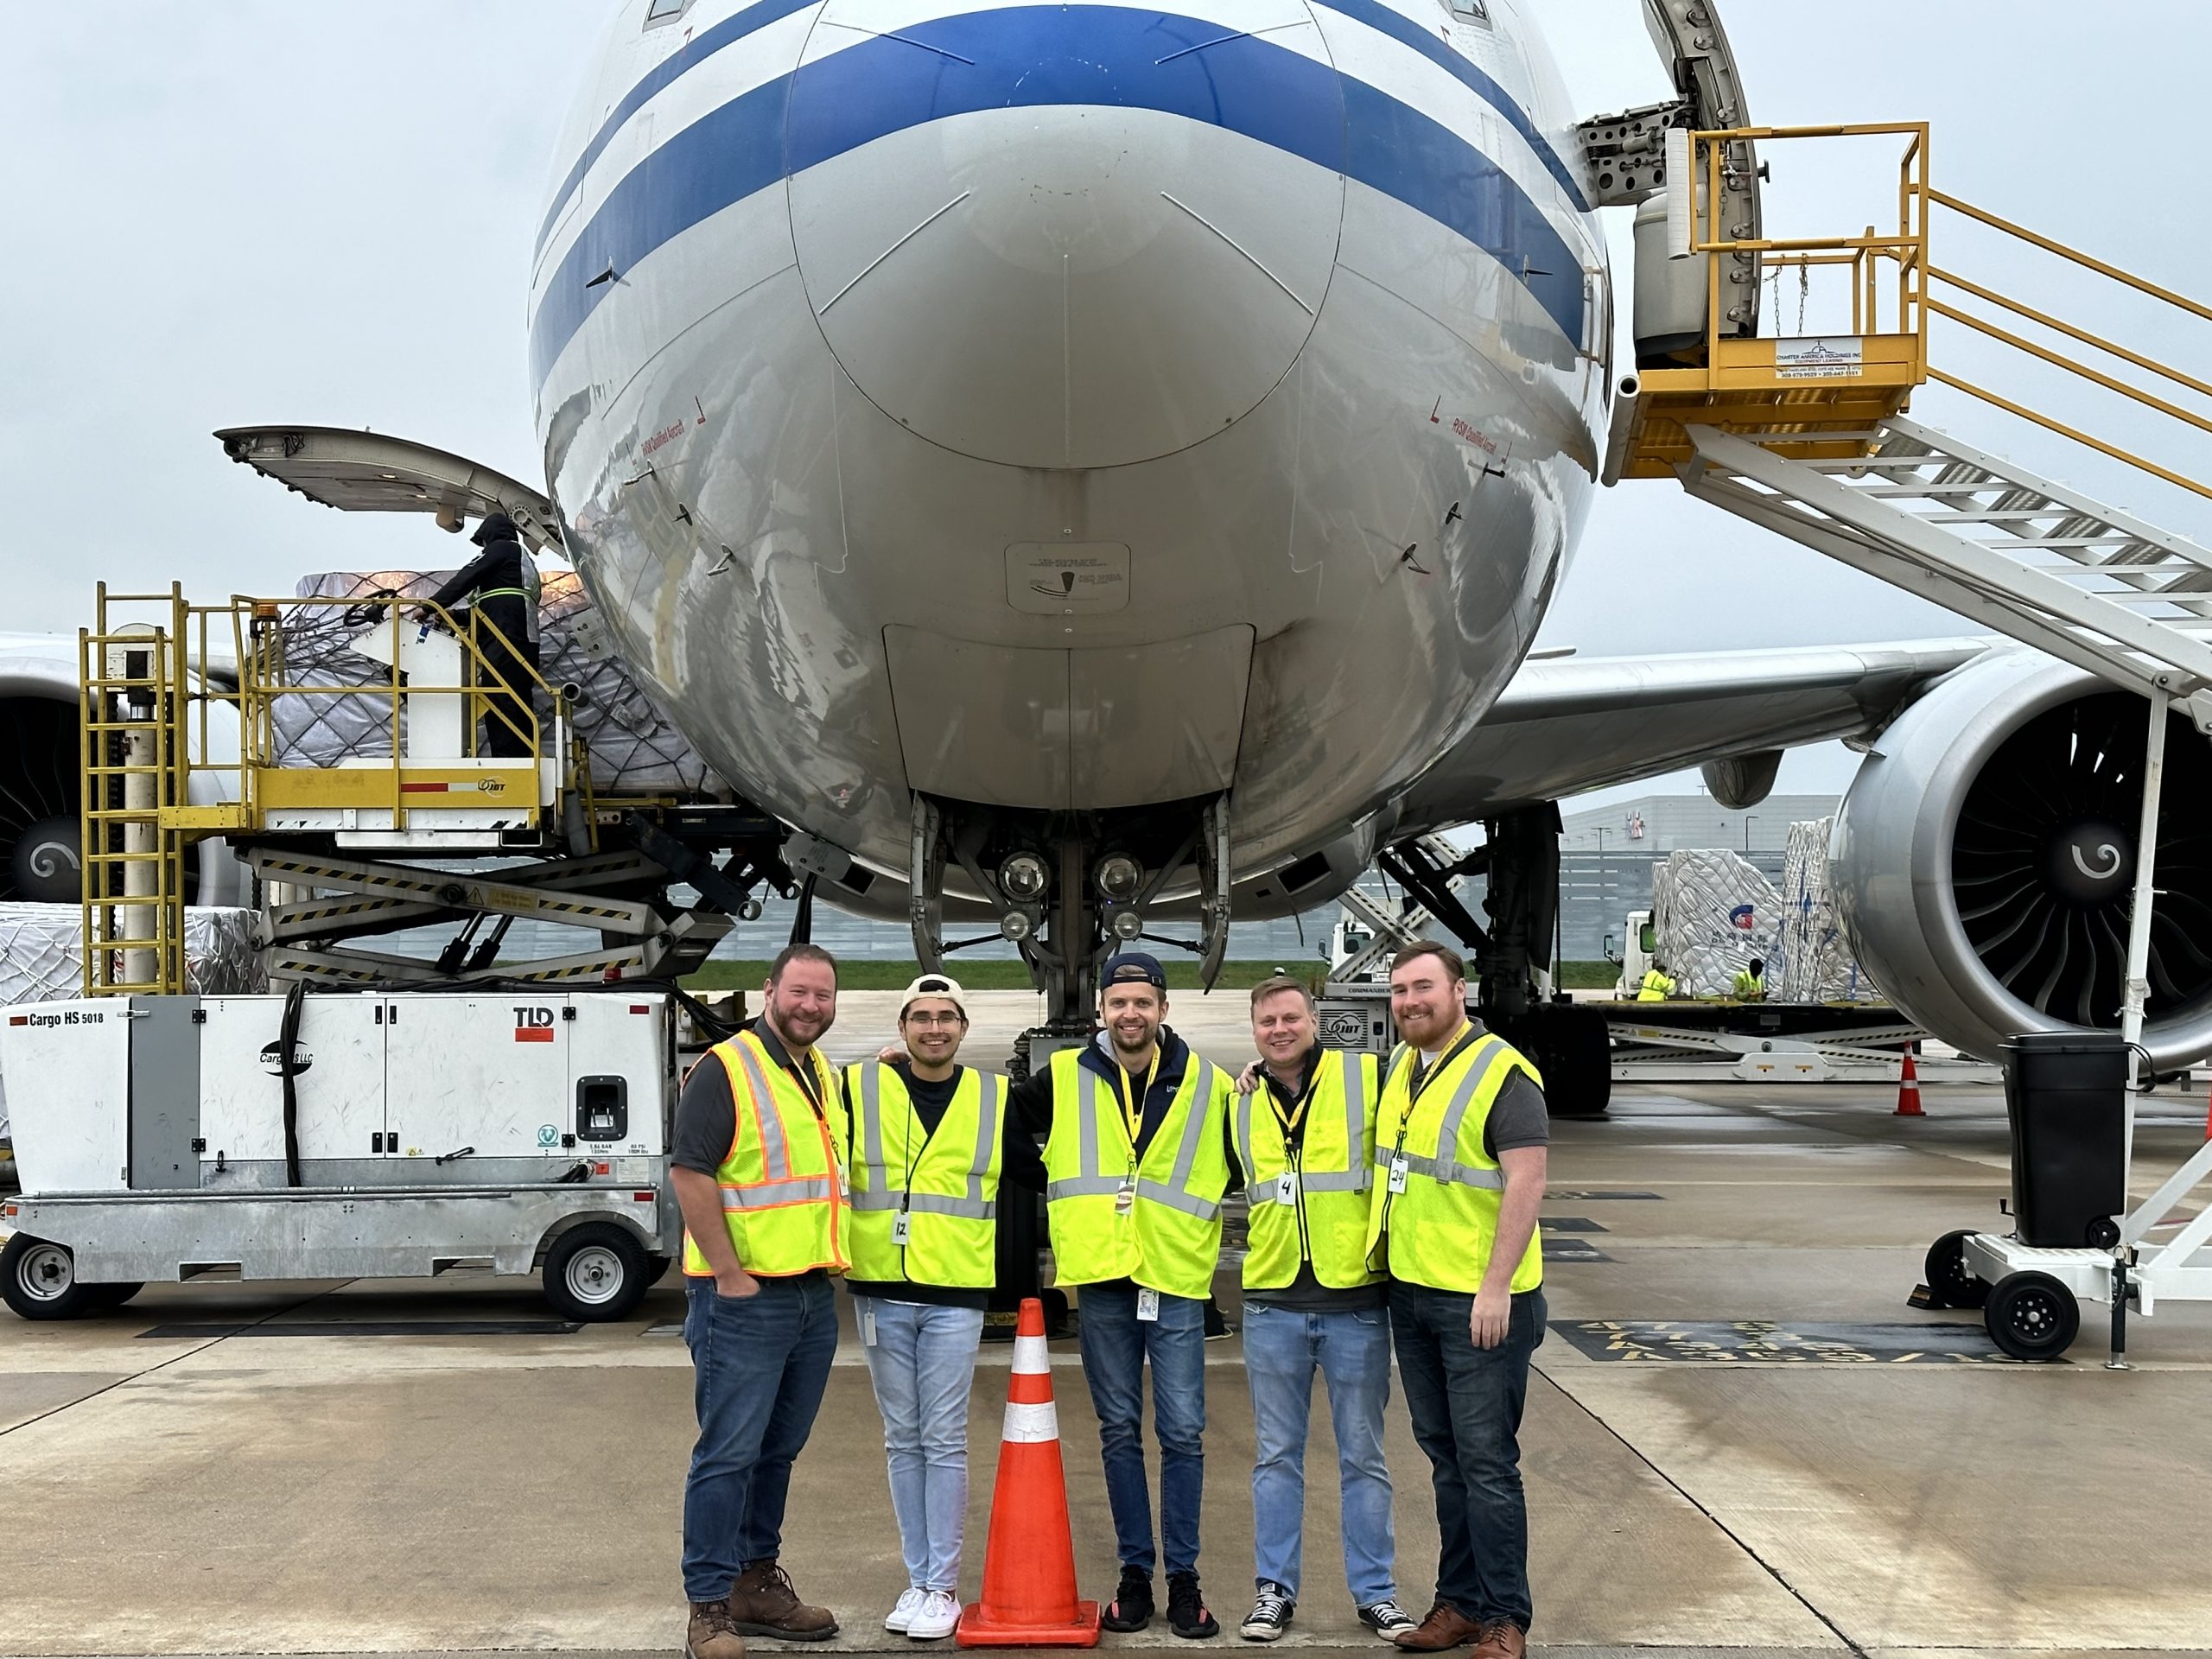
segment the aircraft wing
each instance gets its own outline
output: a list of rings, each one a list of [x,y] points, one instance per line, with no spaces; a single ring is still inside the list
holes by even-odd
[[[1980,637],[1891,644],[1630,658],[1539,660],[1526,663],[1478,728],[1414,787],[1395,835],[1428,833],[1506,810],[1695,766],[1740,761],[1738,776],[1767,774],[1784,747],[1872,734],[1939,677],[2006,642]]]

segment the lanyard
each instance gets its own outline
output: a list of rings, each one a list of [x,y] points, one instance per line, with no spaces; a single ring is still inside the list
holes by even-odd
[[[1402,1152],[1410,1118],[1421,1095],[1427,1088],[1474,1039],[1476,1033],[1471,1022],[1463,1021],[1462,1027],[1445,1052],[1433,1065],[1421,1070],[1420,1052],[1416,1050],[1408,1063],[1417,1073],[1408,1089],[1406,1103],[1400,1115],[1395,1147]]]
[[[1124,1121],[1131,1148],[1131,1165],[1134,1169],[1137,1156],[1136,1147],[1141,1131],[1145,1104],[1158,1072],[1160,1058],[1160,1052],[1156,1045],[1154,1056],[1147,1073],[1142,1093],[1131,1099],[1128,1070],[1116,1059],[1116,1065]]]
[[[907,1208],[915,1173],[921,1157],[934,1136],[934,1128],[917,1135],[919,1121],[913,1100],[912,1078],[910,1075],[902,1080],[903,1090],[906,1096],[907,1118],[906,1141],[906,1165],[900,1203],[902,1212]],[[950,1079],[956,1096],[960,1085],[961,1070],[956,1066]],[[944,1115],[949,1116],[953,1099],[948,1097]],[[941,1116],[939,1121],[940,1128],[944,1117]]]
[[[1317,1061],[1303,1090],[1289,1109],[1286,1110],[1281,1098],[1274,1087],[1274,1078],[1269,1077],[1268,1098],[1278,1122],[1287,1139],[1296,1135],[1313,1097],[1317,1091],[1324,1061]]]

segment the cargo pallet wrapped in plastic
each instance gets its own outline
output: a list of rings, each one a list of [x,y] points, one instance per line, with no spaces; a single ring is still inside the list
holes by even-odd
[[[550,685],[574,684],[583,693],[573,720],[588,754],[594,793],[698,795],[715,783],[705,764],[607,647],[594,608],[573,570],[548,570],[541,575],[540,676]],[[276,698],[273,715],[279,764],[327,766],[345,760],[378,757],[391,753],[391,708],[386,699],[318,695]],[[384,684],[389,671],[350,648],[360,627],[346,626],[343,605],[288,608],[283,620],[285,677],[289,683],[323,686]],[[327,572],[301,579],[298,597],[353,601],[385,594],[426,599],[446,581],[450,572]]]
[[[1797,1003],[1872,1000],[1878,995],[1859,967],[1840,930],[1828,874],[1827,852],[1834,819],[1792,823],[1786,844],[1781,912],[1773,961],[1768,966],[1769,998]]]
[[[1654,872],[1653,921],[1659,959],[1685,996],[1710,997],[1727,995],[1736,974],[1753,960],[1771,957],[1781,896],[1761,872],[1734,853],[1719,849],[1684,849],[1670,853]]]

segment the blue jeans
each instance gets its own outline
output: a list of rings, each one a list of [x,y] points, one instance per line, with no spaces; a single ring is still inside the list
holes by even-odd
[[[1301,1578],[1306,1448],[1314,1371],[1318,1366],[1325,1381],[1333,1431],[1338,1449],[1342,1547],[1347,1580],[1356,1607],[1395,1599],[1392,1486],[1383,1449],[1384,1413],[1390,1389],[1390,1319],[1385,1309],[1305,1313],[1246,1300],[1243,1345],[1252,1399],[1257,1452],[1251,1483],[1255,1522],[1255,1574],[1297,1595]]]
[[[746,1567],[778,1557],[793,1461],[808,1438],[825,1389],[838,1334],[833,1287],[826,1274],[791,1279],[762,1278],[758,1294],[740,1300],[719,1297],[710,1278],[689,1282],[684,1335],[695,1363],[695,1408],[700,1430],[685,1484],[683,1573],[687,1599],[696,1603],[721,1599]]]
[[[1204,1300],[1161,1294],[1157,1321],[1139,1321],[1135,1287],[1089,1285],[1080,1288],[1079,1346],[1087,1384],[1100,1424],[1103,1469],[1121,1565],[1151,1573],[1155,1565],[1154,1538],[1141,1439],[1143,1370],[1148,1357],[1152,1369],[1155,1430],[1160,1446],[1161,1478],[1160,1533],[1168,1574],[1196,1572],[1204,1465],[1203,1436],[1205,1424]]]
[[[984,1310],[855,1296],[865,1355],[884,1425],[890,1489],[910,1584],[913,1588],[957,1593],[968,1495],[967,1430],[970,1395]]]
[[[1472,1296],[1395,1281],[1390,1286],[1390,1313],[1402,1384],[1416,1440],[1431,1462],[1440,1538],[1436,1596],[1478,1622],[1503,1618],[1528,1630],[1533,1610],[1527,1573],[1527,1517],[1517,1442],[1533,1352],[1544,1338],[1546,1308],[1541,1289],[1514,1294],[1506,1338],[1496,1349],[1478,1349],[1469,1331]]]

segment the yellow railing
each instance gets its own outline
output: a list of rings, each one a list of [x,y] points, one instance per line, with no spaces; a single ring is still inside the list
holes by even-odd
[[[437,760],[411,760],[402,732],[407,698],[426,695],[464,697],[464,747],[474,751],[479,721],[496,721],[524,740],[529,754],[512,758],[527,798],[512,803],[520,822],[542,822],[537,777],[545,737],[531,697],[524,700],[519,721],[499,705],[508,678],[494,671],[474,612],[461,622],[441,607],[396,595],[188,602],[176,586],[165,594],[111,593],[98,588],[95,627],[79,632],[84,982],[87,995],[175,993],[185,989],[183,849],[207,836],[262,831],[271,807],[307,803],[390,810],[394,829],[426,808],[417,791],[445,785]],[[332,610],[368,629],[396,613],[450,631],[461,645],[463,684],[437,685],[404,677],[398,660],[399,629],[389,629],[392,658],[360,683],[298,683],[287,671],[288,618]],[[327,768],[289,762],[279,737],[278,705],[286,699],[373,699],[390,742],[387,764]],[[563,791],[588,774],[580,747],[558,756]],[[517,661],[522,686],[556,694],[535,667]],[[478,771],[444,769],[465,788],[480,779]],[[230,709],[235,725],[216,719],[220,707]],[[238,734],[233,754],[226,726]]]
[[[1941,207],[2169,308],[2176,316],[2212,322],[2212,307],[1932,187],[1927,123],[1879,123],[1816,126],[1729,128],[1690,135],[1700,190],[1694,204],[1689,252],[1707,256],[1705,336],[1701,345],[1644,372],[1637,456],[1643,476],[1669,472],[1688,454],[1681,424],[1693,419],[1761,433],[1782,452],[1827,455],[1858,432],[1862,454],[1873,439],[1866,417],[1903,410],[1913,389],[1931,379],[2202,498],[2212,499],[2212,483],[1930,361],[1929,322],[1937,317],[2199,434],[2212,435],[2212,410],[2192,408],[2176,396],[2212,399],[2212,382],[1932,260],[1932,211]],[[1726,156],[1732,144],[1887,137],[1900,137],[1895,228],[1817,238],[1738,238],[1727,233]],[[1723,279],[1723,255],[1754,254],[1770,276],[1796,269],[1808,287],[1814,270],[1842,270],[1849,280],[1849,332],[1864,354],[1864,370],[1813,388],[1777,357],[1778,319],[1757,340],[1734,335]],[[2109,359],[2101,365],[2021,331],[2028,326]],[[2159,391],[2124,378],[2123,366],[2157,378]]]

